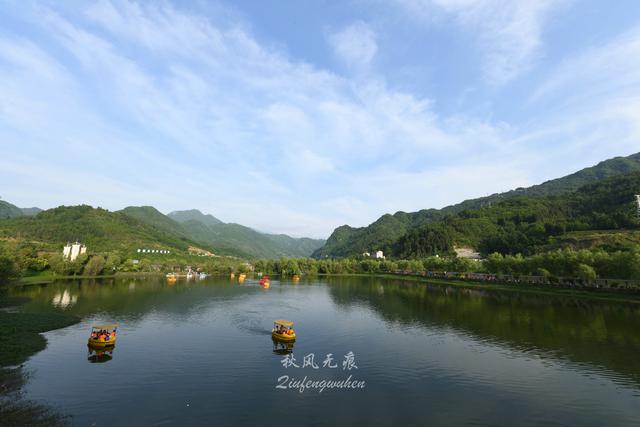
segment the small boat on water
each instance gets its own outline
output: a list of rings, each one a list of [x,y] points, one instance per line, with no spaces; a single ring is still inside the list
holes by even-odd
[[[203,272],[200,272],[199,275],[199,279],[204,279],[208,277],[208,274]]]
[[[167,282],[171,284],[176,282],[177,280],[177,276],[173,273],[168,273],[166,276]]]
[[[267,289],[271,286],[270,285],[269,277],[265,275],[264,277],[260,279],[259,284],[259,285],[265,289]]]
[[[299,282],[300,280],[300,276],[298,274],[294,274],[292,277],[292,281],[295,282]]]
[[[113,324],[108,324],[106,325],[95,325],[92,327],[92,331],[88,340],[88,345],[92,347],[102,347],[113,346],[116,344],[117,332],[117,325]]]
[[[274,327],[272,330],[272,338],[276,340],[292,342],[295,341],[296,337],[295,331],[293,329],[293,322],[288,320],[280,319],[274,321]]]

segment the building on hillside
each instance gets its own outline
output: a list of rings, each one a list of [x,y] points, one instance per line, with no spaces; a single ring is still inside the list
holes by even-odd
[[[361,255],[364,257],[369,257],[371,256],[369,252],[365,252]]]
[[[75,261],[80,255],[86,254],[86,250],[87,250],[86,246],[76,241],[76,242],[72,244],[68,243],[64,246],[63,251],[63,258],[71,261]]]
[[[385,257],[383,253],[383,251],[379,250],[375,252],[375,258],[378,259],[385,259]]]

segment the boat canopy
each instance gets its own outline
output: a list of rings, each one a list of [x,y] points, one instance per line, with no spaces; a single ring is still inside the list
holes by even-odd
[[[95,325],[91,328],[96,329],[104,329],[106,330],[117,329],[117,325],[113,324],[106,324],[104,325]]]
[[[289,328],[293,326],[293,322],[286,320],[280,319],[274,321],[274,324],[281,325]]]

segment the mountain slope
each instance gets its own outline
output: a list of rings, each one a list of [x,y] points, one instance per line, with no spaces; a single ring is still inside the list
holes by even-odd
[[[128,216],[169,233],[186,238],[186,232],[180,224],[160,212],[155,208],[151,206],[130,206],[118,211]]]
[[[276,235],[261,233],[243,225],[232,223],[224,223],[210,215],[205,215],[197,210],[171,212],[170,216],[181,224],[191,238],[204,242],[214,247],[247,255],[251,258],[307,257],[324,244],[324,240],[304,238],[295,238],[285,235]]]
[[[204,224],[208,226],[222,224],[223,222],[215,217],[209,214],[204,214],[198,210],[192,209],[193,210],[176,211],[170,212],[167,216],[175,221],[182,223],[193,220]]]
[[[121,212],[111,212],[106,210],[85,205],[79,206],[64,206],[44,211],[33,217],[24,216],[0,221],[0,237],[37,241],[56,248],[61,248],[65,243],[78,240],[86,244],[90,251],[102,251],[121,250],[129,252],[142,247],[161,249],[170,249],[176,251],[187,251],[190,246],[198,246],[197,243],[187,238],[147,224]]]
[[[0,219],[13,218],[23,216],[24,214],[21,209],[14,205],[5,201],[0,200]]]
[[[43,211],[43,210],[37,207],[32,207],[30,208],[21,208],[23,215],[28,216],[35,216],[39,213]]]
[[[412,231],[427,227],[431,223],[441,222],[447,218],[462,214],[477,215],[476,211],[514,199],[523,198],[535,199],[565,195],[573,192],[586,185],[605,181],[615,177],[631,175],[640,171],[640,153],[625,157],[618,157],[604,161],[595,166],[584,169],[573,174],[524,189],[520,189],[476,199],[469,200],[439,210],[431,209],[411,213],[399,212],[393,215],[385,215],[367,227],[354,228],[346,225],[337,228],[328,239],[324,247],[314,252],[313,257],[344,257],[380,249],[388,251],[394,250],[404,254],[408,248],[402,249],[395,245],[401,237]],[[478,240],[466,239],[458,233],[459,243],[479,245]],[[482,221],[475,221],[474,227],[489,227]],[[412,241],[416,242],[424,237],[424,232],[421,238],[415,232]],[[435,240],[444,238],[438,233],[439,238]]]

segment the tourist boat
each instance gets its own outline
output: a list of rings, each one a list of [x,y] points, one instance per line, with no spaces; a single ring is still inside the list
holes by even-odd
[[[259,284],[261,286],[266,289],[268,289],[270,285],[269,277],[265,275],[265,276],[260,279]]]
[[[299,282],[300,280],[300,276],[298,274],[294,274],[292,277],[292,281],[295,282]]]
[[[117,325],[110,324],[112,325],[94,325],[92,328],[92,332],[88,340],[88,345],[94,347],[101,347],[114,346],[116,343],[116,333]],[[99,335],[100,331],[107,331],[107,338],[101,337],[94,338],[92,333],[97,332]],[[115,334],[111,335],[112,330]]]
[[[209,274],[202,272],[200,272],[199,275],[199,279],[204,279],[209,276],[207,275]]]
[[[274,327],[272,331],[272,338],[277,340],[286,341],[295,341],[296,337],[295,331],[293,329],[293,322],[286,320],[280,319],[274,321]],[[279,330],[284,330],[284,332],[280,334]]]
[[[166,276],[167,282],[170,283],[175,283],[177,280],[177,276],[173,273],[168,273]]]

